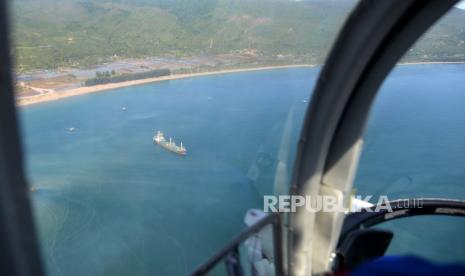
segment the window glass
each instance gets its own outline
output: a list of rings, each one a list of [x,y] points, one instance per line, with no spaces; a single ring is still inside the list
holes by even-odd
[[[287,193],[297,139],[313,85],[321,65],[341,25],[356,1],[311,1],[265,0],[248,1],[208,0],[195,1],[187,0],[94,0],[90,1],[14,0],[10,2],[12,28],[11,33],[17,96],[31,197],[44,260],[49,275],[186,275],[221,248],[243,227],[246,211],[251,208],[262,208],[264,194]]]
[[[381,88],[375,101],[364,137],[364,145],[354,186],[357,194],[364,196],[371,195],[375,198],[386,195],[390,200],[412,198],[449,198],[465,200],[465,169],[465,48],[464,35],[465,11],[456,7],[447,14],[424,35],[408,52],[387,78]],[[404,219],[386,224],[394,231],[395,237],[388,254],[414,254],[429,258],[432,261],[464,261],[462,249],[465,245],[465,239],[462,234],[465,230],[465,219],[448,217],[429,216]]]
[[[357,192],[386,195],[393,198],[420,197],[443,197],[465,199],[465,190],[462,184],[465,174],[463,167],[465,163],[465,111],[465,77],[465,64],[417,64],[413,65],[400,65],[395,68],[382,87],[374,105],[365,136],[365,142],[355,184]]]

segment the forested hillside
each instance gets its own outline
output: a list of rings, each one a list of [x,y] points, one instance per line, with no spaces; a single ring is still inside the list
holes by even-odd
[[[58,67],[81,67],[101,63],[110,59],[169,56],[212,55],[238,53],[279,58],[288,55],[298,57],[303,62],[319,63],[323,61],[338,30],[353,6],[355,2],[351,0],[313,0],[305,1],[271,0],[123,0],[116,1],[100,0],[87,1],[78,0],[11,0],[10,7],[12,14],[12,24],[13,52],[19,72],[35,69],[54,69]],[[465,47],[464,42],[465,11],[456,9],[435,28],[420,45],[409,53],[407,60],[411,61],[432,60],[464,60]]]

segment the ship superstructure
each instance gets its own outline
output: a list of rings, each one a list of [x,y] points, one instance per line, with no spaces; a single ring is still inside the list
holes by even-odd
[[[181,142],[179,146],[177,145],[176,144],[172,138],[169,138],[167,141],[164,136],[164,135],[161,131],[157,131],[156,135],[153,136],[153,141],[157,144],[166,149],[172,152],[182,155],[186,155],[187,151],[186,149]]]

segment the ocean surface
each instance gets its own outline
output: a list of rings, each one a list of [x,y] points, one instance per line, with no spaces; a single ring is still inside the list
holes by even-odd
[[[23,141],[27,162],[27,173],[30,185],[39,189],[31,194],[44,258],[49,275],[186,275],[218,250],[244,226],[244,213],[251,208],[262,208],[263,194],[285,193],[292,170],[297,138],[319,68],[296,68],[206,76],[134,86],[21,108]],[[357,195],[388,195],[391,199],[415,196],[465,198],[465,65],[435,65],[398,66],[383,86],[368,124],[364,148],[356,181]],[[385,226],[400,230],[389,252],[395,254],[417,253],[442,261],[463,261],[465,254],[465,219],[423,217],[400,220]],[[183,158],[153,144],[152,136],[158,130],[186,146],[188,154]],[[427,249],[415,251],[422,246]]]

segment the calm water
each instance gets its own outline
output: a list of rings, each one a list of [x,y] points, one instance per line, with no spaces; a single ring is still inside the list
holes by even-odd
[[[118,275],[185,275],[213,254],[243,227],[243,217],[248,208],[261,206],[263,193],[272,194],[276,163],[279,158],[292,159],[290,154],[279,154],[278,149],[282,142],[284,129],[293,134],[283,140],[295,140],[317,70],[295,69],[221,75],[157,83],[78,97],[26,108],[22,113],[31,182],[40,189],[33,196],[49,271],[54,275],[91,275],[95,274]],[[168,152],[153,144],[152,137],[156,130],[161,130],[188,148],[188,155],[184,158]],[[71,133],[66,130],[74,126],[77,130]]]
[[[388,195],[390,199],[418,197],[451,198],[465,200],[465,64],[399,66],[384,84],[374,106],[371,119],[367,128],[364,150],[359,166],[359,171],[356,181],[357,194]],[[446,262],[459,261],[465,264],[465,218],[452,217],[427,216],[402,219],[379,226],[389,229],[394,229],[396,235],[387,253],[394,254],[403,254],[414,253],[433,260]]]
[[[243,217],[246,210],[253,207],[261,207],[263,194],[285,191],[294,156],[295,142],[319,68],[305,69],[301,68],[221,75],[170,81],[125,88],[22,108],[23,131],[27,156],[29,180],[39,190],[32,195],[45,259],[50,275],[184,275],[215,252],[243,226]],[[356,182],[359,194],[387,194],[395,198],[415,195],[465,197],[464,179],[465,175],[465,65],[423,65],[399,67],[383,87],[367,131],[365,148]],[[154,146],[151,139],[157,129],[187,146],[188,156],[180,157]],[[411,229],[407,227],[399,245],[393,244],[392,253],[403,253],[406,249],[405,242]],[[465,230],[464,221],[454,223],[457,235]],[[453,245],[464,240],[448,238],[448,243]],[[75,127],[77,131],[67,132],[68,127]],[[413,223],[420,228],[423,221]]]

